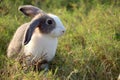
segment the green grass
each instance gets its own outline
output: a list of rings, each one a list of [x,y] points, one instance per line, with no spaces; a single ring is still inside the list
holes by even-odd
[[[59,1],[52,0],[54,1],[47,0],[43,1],[33,0],[28,1],[24,0],[18,0],[14,1],[6,0],[1,0],[0,5],[0,80],[23,80],[21,79],[28,80],[41,80],[45,79],[50,80],[117,80],[117,78],[120,73],[120,5],[119,7],[120,1],[118,0],[114,1],[106,0],[97,1],[97,0],[57,0]],[[6,57],[6,50],[9,43],[16,29],[22,24],[26,22],[30,21],[30,18],[26,17],[17,10],[18,6],[23,5],[25,4],[30,4],[35,5],[43,9],[44,11],[53,13],[59,16],[61,19],[67,30],[65,34],[65,35],[60,38],[59,37],[59,42],[55,58],[53,60],[50,65],[50,69],[47,74],[48,75],[44,75],[43,72],[35,72],[31,70],[30,70],[26,73],[22,70],[21,65],[17,62]],[[38,2],[37,5],[35,1],[38,1]],[[64,2],[65,4],[62,3]]]

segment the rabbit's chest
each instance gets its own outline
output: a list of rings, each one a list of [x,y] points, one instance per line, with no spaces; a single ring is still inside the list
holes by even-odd
[[[56,50],[57,46],[57,41],[58,43],[57,38],[51,38],[50,36],[46,35],[37,34],[33,34],[31,39],[29,43],[26,45],[25,44],[24,51],[25,55],[27,56],[28,55],[32,55],[34,59],[35,60],[42,59],[40,58],[47,60],[47,61],[51,61],[55,55]]]

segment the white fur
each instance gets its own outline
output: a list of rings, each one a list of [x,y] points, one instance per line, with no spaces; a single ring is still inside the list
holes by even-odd
[[[59,36],[63,35],[63,34],[65,31],[66,30],[64,26],[59,18],[60,17],[56,17],[58,16],[52,14],[48,14],[49,16],[53,18],[56,23],[56,28],[51,32],[51,36],[55,37],[59,37]]]
[[[120,80],[120,75],[119,73],[118,80]]]
[[[45,60],[50,61],[52,60],[55,55],[56,50],[58,41],[57,38],[53,38],[47,35],[39,34],[35,32],[32,36],[32,37],[30,41],[26,46],[25,44],[24,51],[26,56],[29,55],[31,55],[31,53],[34,58],[34,60],[38,60],[39,58],[44,57]]]
[[[50,61],[52,60],[55,55],[56,50],[58,41],[57,37],[61,36],[64,32],[65,30],[65,29],[62,23],[58,17],[54,15],[50,14],[48,15],[53,18],[55,20],[56,24],[56,28],[49,34],[44,34],[40,33],[38,28],[36,28],[31,38],[30,42],[26,45],[25,44],[24,51],[24,52],[26,56],[28,55],[32,55],[34,58],[33,57],[34,61],[39,59],[40,58],[44,56],[42,55],[46,55],[44,57],[45,60]]]

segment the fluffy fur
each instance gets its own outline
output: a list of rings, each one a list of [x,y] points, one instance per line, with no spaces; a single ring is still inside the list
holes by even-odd
[[[7,55],[8,57],[12,57],[14,56],[16,57],[19,53],[20,55],[21,50],[23,50],[23,54],[26,56],[32,55],[27,59],[28,61],[28,63],[39,60],[41,58],[42,58],[48,62],[52,60],[54,58],[58,42],[58,41],[57,37],[62,36],[65,31],[65,29],[60,19],[55,15],[51,14],[47,14],[38,8],[30,5],[24,5],[26,6],[21,6],[19,9],[22,13],[33,18],[30,22],[24,24],[18,28],[11,41],[8,47],[7,51]]]

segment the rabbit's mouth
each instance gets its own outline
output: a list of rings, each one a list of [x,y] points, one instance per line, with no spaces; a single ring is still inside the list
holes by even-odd
[[[52,37],[58,37],[62,36],[65,32],[65,29],[63,30],[54,29],[50,34]]]

